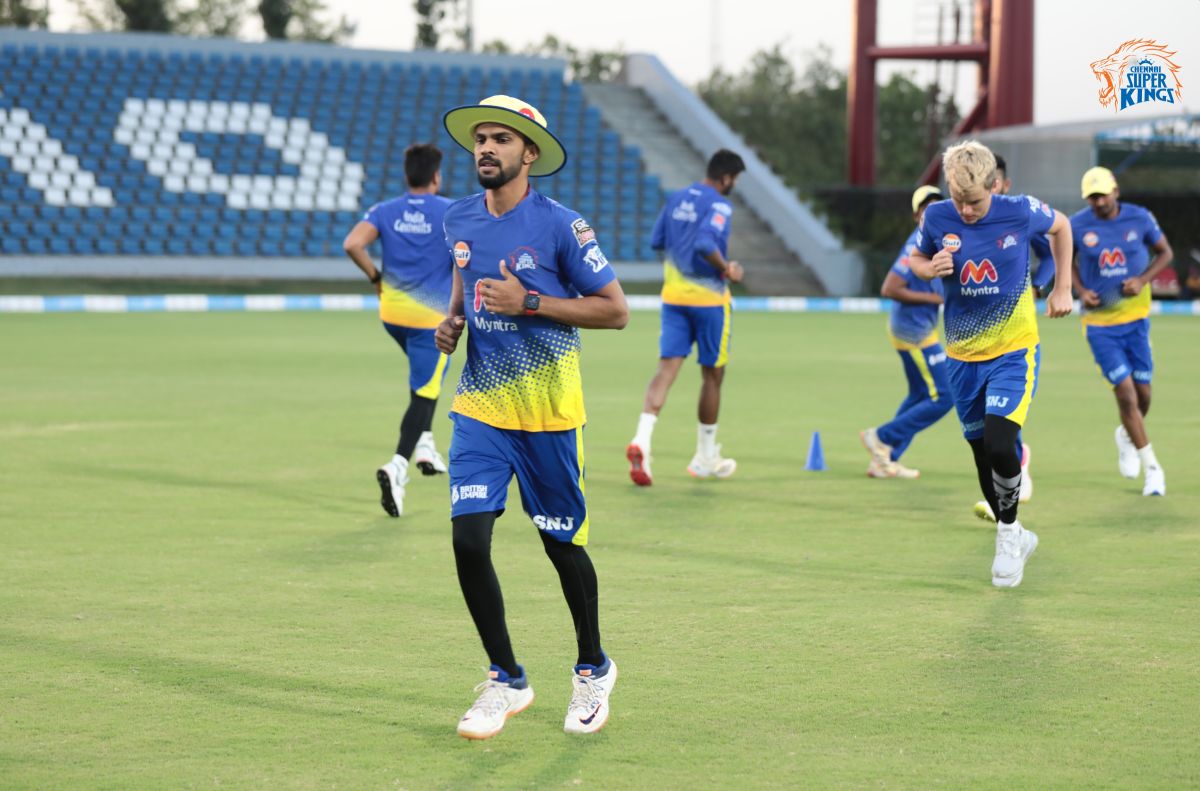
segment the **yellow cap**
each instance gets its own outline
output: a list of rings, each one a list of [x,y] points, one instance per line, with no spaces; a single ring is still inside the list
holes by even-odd
[[[567,154],[560,141],[550,132],[545,118],[538,109],[520,99],[505,95],[495,95],[484,99],[477,105],[462,106],[448,111],[444,117],[444,126],[453,139],[466,150],[473,152],[475,127],[484,123],[494,123],[511,128],[533,141],[539,147],[539,157],[530,168],[530,176],[548,176],[560,170],[566,164]]]
[[[912,210],[914,214],[918,211],[922,204],[931,199],[945,199],[941,191],[937,186],[929,185],[923,185],[915,190],[912,196]]]
[[[1093,167],[1083,174],[1081,186],[1082,197],[1085,199],[1094,194],[1109,195],[1117,188],[1116,179],[1109,169],[1102,167]]]

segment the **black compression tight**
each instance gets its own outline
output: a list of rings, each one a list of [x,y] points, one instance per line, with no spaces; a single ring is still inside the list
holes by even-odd
[[[430,430],[437,403],[436,399],[425,398],[410,390],[411,400],[401,422],[399,439],[396,450],[397,455],[409,460],[422,433]]]
[[[455,557],[460,585],[470,613],[491,663],[502,668],[511,675],[519,674],[506,624],[502,593],[491,559],[491,540],[496,514],[489,512],[456,517],[452,520]],[[598,621],[598,589],[596,573],[584,547],[558,541],[539,532],[547,555],[555,567],[575,625],[578,649],[577,664],[603,664]]]
[[[598,619],[598,583],[594,567],[584,547],[559,541],[543,532],[539,532],[547,555],[555,567],[575,625],[578,650],[577,664],[602,665],[604,658],[601,649]]]
[[[980,439],[968,440],[973,453],[981,491],[1000,522],[1010,523],[1016,520],[1021,471],[1017,439],[1020,428],[1016,423],[996,415],[985,415],[984,436]]]

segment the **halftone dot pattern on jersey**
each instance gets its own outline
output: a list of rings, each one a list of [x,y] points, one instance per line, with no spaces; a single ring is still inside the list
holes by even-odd
[[[524,335],[525,342],[495,351],[486,358],[479,356],[469,357],[460,380],[451,410],[499,428],[529,431],[556,431],[579,427],[586,422],[579,365],[581,345],[577,330],[558,324],[555,328],[534,330]]]
[[[380,320],[393,325],[425,329],[435,329],[444,318],[448,310],[448,295],[436,292],[432,289],[422,288],[407,292],[392,287],[385,282],[382,286],[380,296]]]
[[[946,352],[952,358],[965,361],[978,361],[989,360],[1019,349],[1025,349],[1037,344],[1036,308],[1027,274],[1025,287],[985,306],[979,306],[971,311],[945,313]]]
[[[730,292],[723,280],[713,277],[701,278],[685,273],[668,257],[664,261],[664,282],[661,294],[662,302],[669,304],[699,307],[713,307],[732,303]]]

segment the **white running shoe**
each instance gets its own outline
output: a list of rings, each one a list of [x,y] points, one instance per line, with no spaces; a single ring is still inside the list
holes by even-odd
[[[497,666],[492,664],[487,679],[476,686],[475,691],[480,693],[477,699],[460,720],[457,727],[457,733],[465,738],[477,740],[487,739],[499,733],[505,725],[508,718],[528,708],[534,698],[534,693],[525,676],[523,667],[521,678],[514,679]]]
[[[1031,455],[1030,445],[1022,443],[1021,470],[1021,482],[1018,497],[1018,501],[1022,503],[1028,502],[1032,499],[1033,489],[1033,483],[1029,471]]]
[[[699,478],[713,477],[723,479],[732,476],[736,470],[737,464],[735,460],[721,457],[720,452],[721,446],[717,444],[715,453],[711,458],[703,458],[698,454],[694,456],[687,468],[688,472],[694,477]]]
[[[886,465],[892,463],[891,456],[893,448],[880,440],[877,435],[876,428],[868,428],[860,432],[860,440],[870,455],[873,461],[877,462],[881,465]]]
[[[995,587],[1016,588],[1022,581],[1025,563],[1037,548],[1038,538],[1034,532],[1024,529],[1018,521],[1011,524],[999,524],[997,529],[996,550],[992,568],[992,582]]]
[[[446,463],[436,448],[432,432],[423,432],[413,452],[412,460],[425,476],[429,476],[447,473]]]
[[[574,668],[572,693],[564,723],[565,733],[580,734],[593,733],[600,730],[607,722],[609,715],[609,697],[617,679],[617,667],[611,659],[606,657],[604,664],[598,667],[590,665],[578,665]]]
[[[386,513],[393,517],[399,517],[403,512],[403,503],[405,492],[405,487],[408,481],[407,470],[402,468],[394,461],[390,461],[378,469],[376,475],[381,493],[381,504]]]
[[[980,519],[992,523],[996,523],[996,517],[989,503],[985,500],[980,500],[974,506],[973,511],[975,516]]]
[[[1123,425],[1119,425],[1115,432],[1115,439],[1119,454],[1118,459],[1118,466],[1120,474],[1124,477],[1130,479],[1136,479],[1140,472],[1141,464],[1137,450]]]
[[[915,479],[920,476],[919,470],[908,468],[897,462],[880,463],[877,459],[872,458],[867,470],[867,476],[873,478],[888,478]]]
[[[1143,496],[1165,496],[1166,491],[1165,478],[1165,474],[1161,466],[1154,466],[1145,468],[1145,476],[1143,492]]]
[[[626,449],[626,457],[630,464],[629,474],[632,482],[639,486],[651,486],[653,481],[650,466],[650,452],[635,441],[629,444]]]

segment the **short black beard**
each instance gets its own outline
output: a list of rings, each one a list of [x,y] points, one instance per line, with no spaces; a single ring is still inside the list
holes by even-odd
[[[520,172],[520,165],[509,171],[505,170],[502,164],[497,162],[498,172],[492,176],[485,176],[477,171],[478,180],[482,187],[486,189],[499,189],[514,179]]]

